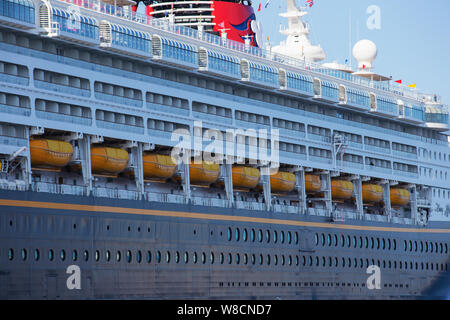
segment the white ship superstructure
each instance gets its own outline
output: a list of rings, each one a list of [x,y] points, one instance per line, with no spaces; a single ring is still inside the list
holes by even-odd
[[[157,203],[162,206],[183,205],[187,208],[198,206],[205,212],[243,212],[246,219],[254,212],[279,219],[294,219],[342,224],[385,228],[435,228],[445,233],[429,243],[444,255],[436,257],[437,271],[447,269],[447,224],[450,220],[450,176],[449,111],[438,96],[394,85],[388,79],[370,72],[374,56],[370,48],[367,62],[357,52],[355,57],[364,61],[357,72],[316,64],[326,57],[322,49],[309,43],[308,26],[299,19],[305,13],[298,10],[294,1],[287,1],[289,24],[285,46],[296,50],[289,53],[281,46],[270,51],[171,23],[166,19],[151,19],[118,6],[94,0],[74,1],[0,0],[0,190],[51,195],[57,202],[65,196],[74,196],[94,202],[130,200],[126,203]],[[211,151],[212,142],[231,146],[215,157],[232,158],[233,163],[182,163],[173,167],[167,157],[180,138],[188,142],[185,152]],[[263,175],[268,164],[252,152],[252,147],[259,147],[259,152],[269,156],[277,150],[280,166],[278,175]],[[268,145],[259,145],[248,129],[267,131]],[[243,130],[228,141],[227,130]],[[21,205],[4,199],[0,199],[2,206]],[[244,161],[236,164],[236,155],[243,150]],[[216,139],[211,139],[208,129],[214,130]],[[364,51],[372,44],[362,43]],[[183,133],[174,139],[175,130]],[[324,267],[329,259],[323,256]],[[357,266],[361,257],[354,257]]]

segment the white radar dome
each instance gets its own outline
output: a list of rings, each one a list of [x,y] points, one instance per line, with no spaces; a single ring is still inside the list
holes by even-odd
[[[358,61],[358,69],[372,69],[372,64],[375,59],[377,55],[377,47],[372,41],[368,40],[360,40],[354,45],[353,50],[353,54],[354,58]]]

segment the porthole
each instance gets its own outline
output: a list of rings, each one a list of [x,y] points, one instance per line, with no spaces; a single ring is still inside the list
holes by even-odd
[[[146,259],[147,263],[151,263],[152,257],[151,251],[147,251],[146,255]]]
[[[360,268],[363,268],[364,266],[364,261],[361,257],[360,259]]]
[[[376,238],[376,249],[379,250],[380,248],[380,239],[378,238]]]
[[[287,243],[290,244],[291,244],[291,233],[289,230],[287,233]]]
[[[245,241],[246,243],[247,239],[248,233],[246,228],[245,230],[244,228],[242,236],[244,242]]]
[[[48,256],[49,261],[53,261],[54,259],[54,253],[53,249],[49,249]]]
[[[417,241],[414,241],[414,251],[417,252],[418,250],[418,246]]]
[[[296,266],[300,265],[299,264],[299,256],[296,256]]]
[[[315,259],[315,265],[318,266],[319,266],[319,257],[316,256]]]
[[[363,239],[360,235],[359,240],[359,248],[363,248]]]
[[[338,259],[336,256],[334,260],[335,266],[335,267],[339,267],[338,266],[339,262],[338,264]]]
[[[129,263],[131,263],[132,259],[132,254],[130,250],[127,250],[126,253],[126,261]]]
[[[180,260],[180,255],[179,251],[176,251],[175,254],[175,263],[177,263],[178,264]]]
[[[275,229],[273,232],[273,242],[276,243],[277,243],[277,239],[278,241],[277,236],[277,232]]]
[[[253,228],[250,233],[250,239],[253,243],[255,240],[255,231]]]
[[[335,234],[333,238],[334,240],[334,245],[335,247],[338,246],[338,236]]]
[[[357,258],[354,258],[354,266],[356,269],[358,265],[358,261]]]
[[[443,246],[441,242],[439,245],[440,250],[439,250],[442,255],[443,252]]]
[[[321,235],[321,242],[322,246],[325,246],[325,235],[323,232]]]
[[[72,255],[72,259],[73,261],[77,261],[78,257],[78,253],[77,250],[73,250]]]
[[[40,253],[39,249],[35,249],[34,253],[34,257],[35,261],[38,261],[40,258]]]
[[[84,261],[88,261],[89,257],[89,253],[86,249],[83,253]]]
[[[14,250],[11,248],[9,248],[8,251],[8,258],[11,262],[14,258]]]
[[[393,241],[393,249],[394,251],[397,250],[397,242],[395,238]]]
[[[136,259],[138,263],[141,263],[142,259],[142,253],[139,249],[137,252]]]
[[[345,267],[346,264],[345,259],[343,256],[342,261],[342,267]]]
[[[374,249],[374,239],[372,236],[370,239],[370,248],[373,249]]]
[[[346,239],[346,244],[349,249],[351,246],[351,237],[348,235]]]
[[[352,242],[353,248],[357,248],[357,240],[356,236],[353,236],[353,244]]]
[[[385,238],[382,238],[382,249],[385,250],[386,248],[386,243]]]
[[[331,267],[332,267],[332,259],[330,256],[328,259],[328,266]]]
[[[235,240],[238,241],[240,240],[240,232],[238,228],[236,228],[235,233]]]
[[[111,254],[109,250],[108,249],[105,253],[105,257],[106,261],[108,261],[109,262],[111,258]]]
[[[99,250],[96,250],[94,256],[95,261],[97,261],[98,262],[100,258],[100,254]]]
[[[267,257],[267,265],[270,265],[271,259],[270,258],[270,254],[268,254]]]
[[[290,254],[288,257],[288,265],[291,266],[292,264],[292,258]]]
[[[435,252],[438,253],[438,244],[439,243],[435,242]]]
[[[119,262],[120,262],[121,258],[121,253],[122,252],[118,251],[116,253],[116,261]]]
[[[368,248],[368,237],[365,237],[364,240],[364,247],[367,248]]]
[[[305,266],[306,266],[306,257],[304,256],[302,256],[302,265]]]
[[[327,245],[330,246],[331,246],[332,242],[331,234],[328,234],[327,237]]]
[[[283,245],[284,244],[285,238],[285,236],[284,231],[281,231],[280,236],[280,241]]]
[[[344,247],[345,245],[345,239],[344,235],[341,235],[341,247]]]
[[[326,258],[324,257],[322,257],[322,266],[325,267],[326,265]]]
[[[244,254],[244,259],[243,257],[244,261],[245,266],[248,262],[248,255],[246,254]]]
[[[404,240],[404,251],[407,251],[407,242],[408,241]]]
[[[285,264],[285,256],[283,255],[281,255],[281,265],[284,266]]]
[[[189,253],[186,251],[184,254],[184,261],[186,265],[189,261]]]
[[[263,241],[263,232],[260,228],[258,231],[258,241],[261,242]]]
[[[425,242],[425,252],[428,252],[428,242]]]
[[[424,248],[423,242],[421,240],[419,244],[420,252],[423,252]]]
[[[212,251],[210,254],[210,263],[213,264],[214,264],[214,254]]]
[[[275,253],[274,258],[274,265],[278,265],[278,257]]]
[[[410,240],[408,244],[408,248],[411,253],[413,249],[412,248],[412,241]]]
[[[298,234],[296,231],[294,234],[294,240],[295,244],[298,244],[299,240]]]
[[[348,258],[348,267],[351,268],[351,258]]]
[[[206,262],[206,255],[204,251],[202,254],[202,264],[205,264]]]
[[[261,253],[259,256],[259,264],[262,265],[263,263],[263,256]]]
[[[391,250],[391,241],[389,238],[387,241],[387,249],[390,250]]]
[[[222,253],[221,252],[219,258],[220,264],[223,264],[224,262],[224,254]]]
[[[309,256],[309,266],[312,266],[313,262],[312,256]]]
[[[166,263],[170,263],[171,256],[169,251],[166,251],[165,257]]]
[[[232,237],[232,232],[231,228],[228,228],[227,233],[227,237],[228,241],[231,241]]]
[[[241,264],[240,263],[240,256],[237,252],[235,259],[237,265]]]
[[[266,230],[266,242],[269,243],[270,241],[270,230]]]

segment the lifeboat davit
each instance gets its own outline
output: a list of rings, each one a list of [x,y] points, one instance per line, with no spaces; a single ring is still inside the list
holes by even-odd
[[[103,147],[91,147],[91,169],[94,174],[103,175],[116,175],[121,172],[125,169],[128,163],[129,159],[129,155],[127,151],[119,148]]]
[[[382,201],[383,197],[383,190],[381,186],[376,184],[372,184],[366,183],[368,184],[362,184],[362,193],[363,203],[377,203]]]
[[[144,178],[149,179],[154,179],[163,180],[171,178],[175,173],[177,165],[171,156],[166,155],[152,154],[143,155],[143,170]]]
[[[260,177],[260,172],[257,168],[241,166],[237,166],[232,168],[233,188],[240,189],[252,189],[256,187],[259,181]]]
[[[68,142],[55,140],[43,139],[34,139],[30,141],[30,148],[31,166],[34,168],[49,169],[53,169],[58,170],[63,167],[66,166],[72,157],[73,153],[73,149],[72,145]]]
[[[305,189],[306,193],[315,193],[320,191],[322,186],[320,176],[318,175],[309,174],[305,174]]]
[[[200,185],[208,186],[213,183],[217,181],[220,173],[220,168],[219,164],[202,161],[203,162],[199,164],[191,163],[189,167],[190,183],[194,185]]]
[[[332,199],[335,200],[347,200],[351,198],[353,193],[353,183],[347,180],[333,179],[331,182],[331,187]]]
[[[391,188],[390,191],[390,196],[391,206],[404,206],[408,204],[410,200],[410,193],[407,189],[399,188]]]
[[[296,181],[296,177],[293,173],[287,172],[278,171],[277,173],[270,176],[271,191],[275,193],[286,193],[290,192],[294,189]]]

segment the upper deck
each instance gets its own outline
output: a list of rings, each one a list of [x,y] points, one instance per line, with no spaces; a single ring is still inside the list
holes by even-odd
[[[389,81],[381,82],[354,75],[344,71],[325,68],[318,64],[281,55],[265,49],[256,47],[176,24],[171,24],[168,18],[157,19],[96,0],[40,1],[1,0],[0,23],[43,35],[92,47],[97,47],[146,60],[155,60],[191,70],[196,70],[276,91],[281,91],[348,108],[371,113],[384,117],[444,132],[449,128],[448,107],[442,104],[438,96],[421,93],[414,89],[393,84]]]

